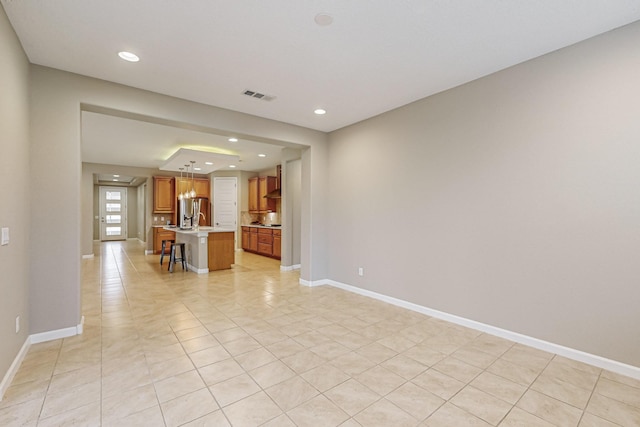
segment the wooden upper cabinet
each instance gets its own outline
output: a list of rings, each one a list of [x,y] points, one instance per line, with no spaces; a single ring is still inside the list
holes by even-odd
[[[275,190],[277,185],[277,178],[272,176],[267,176],[263,177],[259,177],[259,211],[262,212],[276,211],[276,200],[272,198],[265,198],[264,196],[269,193]]]
[[[272,176],[265,176],[263,177],[255,177],[249,179],[249,212],[254,213],[262,213],[276,210],[276,200],[271,198],[266,198],[263,196],[276,189],[277,183],[277,178]]]
[[[196,198],[210,198],[210,183],[209,179],[205,178],[194,178],[192,183],[191,179],[177,177],[175,180],[175,192],[176,196],[182,192],[183,193],[187,192],[194,188],[196,192]]]
[[[259,193],[258,178],[254,177],[249,179],[249,190],[248,188],[249,199],[248,204],[249,208],[249,212],[255,213],[259,211],[259,200],[258,202]]]
[[[175,180],[173,177],[155,176],[154,179],[153,196],[153,213],[173,213],[175,209],[176,194],[174,190]]]

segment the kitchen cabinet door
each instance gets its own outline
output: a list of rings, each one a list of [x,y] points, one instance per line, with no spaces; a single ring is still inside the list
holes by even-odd
[[[160,176],[154,177],[153,198],[153,213],[173,213],[175,209],[175,204],[174,177],[165,177]]]
[[[258,184],[258,178],[257,177],[249,179],[248,191],[249,195],[248,205],[249,207],[249,212],[253,213],[257,213],[259,210],[259,203],[258,199],[259,195],[258,193],[259,189]]]
[[[258,237],[257,228],[251,228],[251,230],[249,238],[249,250],[255,252],[259,251],[258,250]]]
[[[160,254],[162,251],[162,240],[175,240],[175,232],[166,230],[162,228],[158,227],[153,227],[153,240],[154,244],[153,246],[154,254]],[[165,254],[167,255],[169,254],[170,244],[165,245]]]
[[[249,250],[250,248],[249,239],[250,241],[250,228],[248,227],[242,227],[242,249],[245,250]]]
[[[281,230],[273,230],[273,257],[280,259],[281,257]]]
[[[259,177],[258,206],[258,210],[261,212],[270,212],[276,210],[276,200],[272,198],[265,198],[264,196],[272,191],[276,189],[277,183],[277,178],[272,176]]]

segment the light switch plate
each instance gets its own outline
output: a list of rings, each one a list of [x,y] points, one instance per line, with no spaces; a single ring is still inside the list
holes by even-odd
[[[3,227],[1,230],[1,234],[0,245],[8,245],[10,240],[9,233],[9,228],[7,227]]]

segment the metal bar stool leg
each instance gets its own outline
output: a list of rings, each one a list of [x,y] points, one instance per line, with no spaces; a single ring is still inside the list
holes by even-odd
[[[169,262],[168,271],[172,273],[173,271],[173,267],[175,263],[175,246],[177,246],[173,243],[171,243],[170,250]]]

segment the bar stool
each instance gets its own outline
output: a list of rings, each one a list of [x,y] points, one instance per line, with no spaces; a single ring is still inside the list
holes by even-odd
[[[169,264],[168,271],[173,273],[173,267],[176,262],[180,260],[183,270],[187,270],[186,269],[185,243],[171,243]],[[180,257],[176,257],[176,247],[179,247],[180,251]]]
[[[163,259],[165,255],[165,252],[167,243],[171,243],[171,244],[175,243],[175,240],[169,239],[165,239],[167,240],[162,240],[161,245],[161,251],[160,264],[162,267],[163,263]]]

